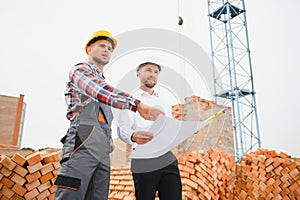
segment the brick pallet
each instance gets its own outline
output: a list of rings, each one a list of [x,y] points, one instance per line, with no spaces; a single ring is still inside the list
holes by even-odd
[[[44,155],[37,151],[26,156],[16,153],[11,157],[5,155],[1,155],[0,166],[0,200],[11,199],[19,199],[34,200],[47,199],[51,200],[54,199],[55,191],[57,187],[53,184],[57,175],[58,170],[60,166],[59,162],[60,156],[61,151],[53,152]]]

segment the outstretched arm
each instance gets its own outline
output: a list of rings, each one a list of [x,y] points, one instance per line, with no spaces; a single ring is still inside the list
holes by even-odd
[[[135,112],[138,111],[143,118],[147,120],[156,120],[159,114],[164,114],[160,109],[154,108],[145,104],[139,102],[139,100],[134,98],[128,93],[115,88],[104,81],[103,79],[99,78],[90,66],[84,63],[79,65],[78,65],[73,68],[70,73],[70,80],[71,84],[69,86],[70,88],[74,87],[74,89],[78,89],[86,95],[94,99],[118,109],[128,109]]]
[[[139,103],[137,107],[137,110],[142,117],[147,120],[150,120],[155,121],[160,114],[165,115],[165,114],[161,109],[149,106],[145,104],[141,103]]]

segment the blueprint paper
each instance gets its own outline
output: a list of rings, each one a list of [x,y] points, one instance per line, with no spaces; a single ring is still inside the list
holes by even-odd
[[[155,158],[160,156],[164,154],[188,138],[208,124],[210,122],[202,121],[204,122],[198,121],[182,121],[171,118],[164,115],[160,115],[150,128],[148,131],[154,134],[153,139],[149,142],[145,144],[137,146],[130,155],[129,158],[138,159]]]

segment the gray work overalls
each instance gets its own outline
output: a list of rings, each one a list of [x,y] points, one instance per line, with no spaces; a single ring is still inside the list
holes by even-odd
[[[76,120],[72,122],[65,137],[63,139],[64,144],[61,159],[61,167],[55,183],[57,185],[57,189],[55,199],[60,200],[81,200],[85,199],[92,200],[106,200],[108,196],[110,177],[110,160],[109,153],[113,150],[110,144],[111,134],[111,124],[113,117],[111,107],[100,102],[92,101],[87,104]]]

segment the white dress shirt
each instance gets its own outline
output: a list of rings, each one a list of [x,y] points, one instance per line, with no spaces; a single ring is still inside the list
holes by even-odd
[[[153,123],[153,121],[146,120],[141,117],[137,111],[136,113],[126,110],[121,110],[119,114],[119,118],[117,132],[120,139],[125,142],[132,145],[132,148],[135,148],[138,144],[131,141],[131,137],[134,132],[139,131],[146,131],[150,128]],[[144,159],[131,159],[131,169],[133,173],[144,173],[153,171],[161,169],[173,163],[177,160],[174,154],[170,151],[165,154],[161,156],[156,158]],[[140,100],[144,103],[153,107],[157,107],[161,109],[167,116],[171,117],[171,108],[155,91],[152,95],[140,89],[132,95],[136,98]]]
[[[146,120],[142,118],[138,112],[134,112],[126,110],[120,110],[117,132],[120,139],[125,142],[129,144],[134,148],[135,148],[137,144],[131,141],[131,136],[134,132],[141,131],[146,131],[150,128],[153,123],[153,121]],[[171,116],[171,107],[167,105],[167,104],[162,98],[161,99],[156,91],[152,95],[147,92],[143,91],[142,89],[138,89],[133,95],[134,98],[141,100],[142,103],[155,107],[159,108],[165,112],[166,116]]]

